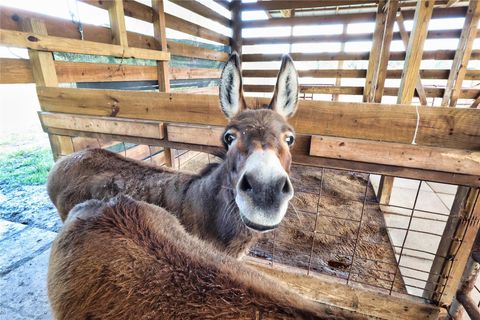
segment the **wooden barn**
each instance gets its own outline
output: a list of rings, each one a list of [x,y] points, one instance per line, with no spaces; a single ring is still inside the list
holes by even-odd
[[[86,148],[102,148],[132,159],[180,170],[198,171],[208,164],[222,161],[217,155],[224,148],[220,139],[228,122],[220,110],[219,89],[221,72],[232,51],[239,53],[245,100],[250,107],[269,105],[283,54],[291,55],[299,76],[298,110],[289,121],[297,136],[291,152],[293,165],[290,176],[295,192],[283,222],[274,231],[265,233],[250,249],[243,261],[301,293],[307,299],[359,313],[371,319],[480,319],[480,232],[480,2],[476,0],[314,0],[307,1],[149,0],[76,0],[71,20],[0,5],[0,46],[28,49],[28,59],[0,58],[0,84],[35,83],[41,110],[37,113],[55,160]],[[99,23],[79,11],[79,7],[107,20]]]

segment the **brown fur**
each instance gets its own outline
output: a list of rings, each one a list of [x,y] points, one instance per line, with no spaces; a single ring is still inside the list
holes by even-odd
[[[302,319],[328,319],[359,318],[349,312],[309,301],[230,257],[216,251],[214,247],[188,234],[173,216],[159,207],[121,196],[106,203],[94,199],[76,206],[71,212],[53,245],[50,260],[48,279],[48,294],[54,317],[60,319],[245,319],[257,317],[275,319],[295,318]]]

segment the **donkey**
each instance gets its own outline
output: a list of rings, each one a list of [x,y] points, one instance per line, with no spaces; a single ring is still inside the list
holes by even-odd
[[[296,112],[298,100],[298,76],[292,60],[288,55],[283,57],[273,97],[269,105],[258,109],[248,109],[243,94],[239,56],[235,53],[230,56],[222,72],[220,87],[220,106],[229,121],[222,138],[225,151],[223,163],[209,165],[198,175],[158,168],[122,157],[101,149],[84,150],[65,157],[56,163],[49,175],[47,190],[63,221],[75,205],[89,199],[104,199],[123,194],[160,206],[175,215],[189,232],[213,243],[217,248],[240,258],[260,233],[275,229],[283,219],[294,191],[289,177],[291,162],[291,150],[295,137],[293,128],[285,120]]]
[[[175,217],[160,207],[144,202],[138,202],[126,196],[119,196],[107,202],[89,200],[74,207],[53,244],[49,263],[48,282],[48,297],[55,319],[213,319],[341,319],[345,318],[360,319],[354,313],[311,301],[302,297],[271,279],[227,255],[217,251],[209,244],[187,233]]]

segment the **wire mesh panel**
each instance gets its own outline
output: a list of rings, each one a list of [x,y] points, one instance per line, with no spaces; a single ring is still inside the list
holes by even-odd
[[[457,186],[397,178],[394,184],[391,201],[387,204],[378,203],[376,195],[379,177],[363,173],[304,166],[295,166],[292,170],[292,180],[295,190],[295,196],[283,223],[274,233],[267,234],[251,249],[250,256],[268,260],[273,267],[278,264],[286,265],[303,270],[306,274],[319,273],[333,276],[348,284],[357,284],[373,288],[389,294],[399,293],[421,297],[426,296],[426,291],[443,290],[444,282],[427,286],[432,281],[430,277],[433,262],[436,258],[444,261],[456,257],[438,256],[437,251],[456,194]]]

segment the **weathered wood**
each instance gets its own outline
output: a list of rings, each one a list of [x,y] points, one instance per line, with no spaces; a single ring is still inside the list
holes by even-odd
[[[16,47],[25,48],[43,51],[50,51],[75,53],[114,56],[124,58],[137,58],[157,60],[169,60],[170,56],[167,52],[137,48],[125,48],[119,45],[110,45],[91,41],[71,39],[44,35],[32,32],[23,32],[0,29],[0,44],[9,47]]]
[[[373,22],[375,19],[375,12],[364,12],[362,13],[351,13],[331,14],[327,14],[319,16],[298,16],[293,18],[294,20],[290,21],[290,19],[278,18],[274,18],[266,20],[259,20],[243,21],[242,28],[258,28],[263,27],[286,26],[292,23],[300,25],[313,25],[318,24],[320,18],[323,23],[337,23],[341,24],[345,23],[368,22]],[[467,11],[465,7],[454,7],[450,8],[435,8],[433,14],[433,18],[461,18],[465,17]],[[414,10],[404,10],[404,18],[408,20],[412,19],[414,16]],[[428,0],[421,0],[424,2]]]
[[[198,14],[213,21],[217,22],[223,25],[223,26],[230,27],[230,20],[222,15],[216,11],[196,1],[174,0],[170,1],[182,7]]]
[[[347,86],[335,87],[337,86],[305,85],[300,85],[300,93],[330,94],[360,95],[363,93],[363,87]],[[273,92],[274,85],[244,85],[244,90],[247,92]],[[426,97],[442,97],[444,90],[443,88],[428,87],[424,89]],[[468,99],[475,99],[478,94],[478,89],[461,89],[461,98]],[[399,92],[399,88],[386,87],[384,91],[383,95],[388,96],[397,96]]]
[[[385,31],[386,15],[384,11],[386,1],[379,1],[376,14],[375,25],[371,50],[369,56],[367,71],[366,75],[365,84],[363,92],[363,102],[373,102],[374,93],[375,87],[375,78],[378,71],[378,65],[380,61],[382,43],[384,36]]]
[[[164,9],[164,4],[163,0],[152,0],[153,20],[154,32],[154,36],[157,42],[158,47],[162,50],[166,50],[167,44],[165,24],[166,19]],[[157,62],[157,68],[159,91],[162,92],[170,92],[170,82],[169,67],[168,62]],[[172,167],[173,165],[173,159],[171,150],[169,148],[165,148],[164,152],[164,156],[167,166]]]
[[[44,112],[39,112],[39,116],[43,126],[71,130],[121,135],[130,136],[136,136],[141,135],[142,137],[158,139],[163,139],[164,135],[163,123],[161,122],[148,120],[135,120],[110,117],[99,117],[78,115]]]
[[[472,175],[476,175],[480,176],[480,151],[472,151],[444,148],[430,147],[396,143],[389,143],[365,140],[320,136],[312,136],[310,151],[310,155],[317,156],[383,164],[414,168],[429,168],[436,171],[455,172]]]
[[[391,43],[393,38],[393,29],[399,5],[398,0],[389,0],[387,9],[386,18],[385,29],[383,34],[383,38],[381,48],[380,60],[378,64],[378,69],[375,75],[374,81],[375,85],[374,97],[373,101],[381,104],[383,93],[384,93],[385,83],[389,60]]]
[[[281,1],[278,0],[274,1],[261,1],[250,3],[243,3],[241,8],[246,11],[253,10],[270,10],[293,9],[312,8],[316,8],[334,6],[350,5],[359,4],[373,4],[379,1],[377,0],[335,0],[331,1],[329,0],[311,1],[313,0],[305,1]]]
[[[326,78],[335,78],[339,77],[344,78],[365,78],[366,76],[367,70],[363,69],[315,69],[313,70],[298,70],[299,77]],[[436,70],[420,70],[420,77],[426,79],[447,79],[450,71],[445,69],[438,69]],[[245,77],[267,77],[274,78],[278,75],[278,70],[243,70],[241,74]],[[480,80],[480,70],[467,70],[466,79],[471,80]],[[402,70],[387,70],[387,78],[397,79],[401,79]]]
[[[76,151],[75,150],[73,143],[72,137],[68,136],[58,135],[49,135],[50,137],[51,144],[55,145],[56,146],[55,150],[52,150],[52,153],[57,152],[56,154],[53,154],[55,159],[72,153]]]
[[[391,196],[393,190],[393,186],[395,177],[391,176],[382,175],[380,178],[377,197],[379,204],[384,205],[389,205]]]
[[[20,22],[30,17],[44,21],[48,30],[50,35],[60,37],[75,39],[80,39],[80,35],[76,26],[69,20],[62,19],[27,11],[0,6],[0,29],[4,29],[22,31],[19,21]],[[221,61],[226,61],[228,57],[227,53],[199,47],[177,42],[174,40],[167,41],[168,50],[173,55],[182,56]],[[84,35],[84,40],[111,44],[112,33],[110,28],[91,25],[83,23]],[[157,44],[154,37],[144,35],[132,32],[127,32],[129,46],[147,49],[158,49]],[[129,6],[132,0],[124,3]]]
[[[405,47],[405,51],[408,48],[409,36],[404,24],[404,20],[401,12],[397,17],[396,21]],[[424,88],[423,87],[420,76],[417,77],[417,82],[415,87],[419,98],[420,98],[421,105],[427,105],[427,100]]]
[[[243,44],[246,45],[269,44],[283,44],[288,43],[290,40],[294,43],[307,43],[332,42],[367,41],[372,40],[373,34],[371,33],[358,33],[354,34],[338,34],[302,35],[294,35],[290,37],[272,35],[268,37],[252,37],[243,39]],[[444,39],[459,38],[462,30],[458,29],[450,29],[446,30],[428,30],[427,39]],[[402,38],[400,32],[393,32],[393,40],[401,40]],[[477,34],[476,38],[480,38],[480,34]]]
[[[39,102],[47,111],[80,114],[112,116],[163,121],[182,122],[211,125],[225,125],[226,121],[219,109],[218,96],[184,94],[180,93],[130,92],[111,90],[100,90],[38,87]],[[298,133],[336,136],[405,143],[410,143],[416,127],[417,119],[416,108],[411,106],[385,105],[344,102],[316,101],[300,101],[297,113],[290,121]],[[420,120],[416,144],[442,147],[475,150],[480,148],[480,112],[476,109],[452,109],[419,107]],[[247,103],[251,106],[267,105],[270,99],[247,97]]]
[[[449,305],[458,288],[460,281],[471,251],[475,237],[480,227],[480,204],[479,197],[480,191],[477,187],[476,189],[470,188],[465,200],[461,204],[458,216],[456,227],[448,247],[447,256],[452,256],[455,258],[445,260],[440,273],[443,277],[439,277],[440,284],[436,293],[432,298],[435,301],[440,305]]]
[[[224,127],[214,126],[203,126],[183,124],[167,124],[167,132],[168,140],[174,142],[179,142],[183,143],[204,145],[213,146],[222,146],[221,140],[221,136],[224,130]]]
[[[263,261],[248,256],[246,259],[247,264],[271,277],[287,284],[305,296],[320,302],[326,303],[337,306],[363,314],[372,317],[378,317],[384,319],[437,319],[439,309],[418,299],[408,298],[401,298],[370,290],[357,286],[349,286],[341,282],[335,278],[316,273],[310,275],[306,275],[304,270],[300,270],[295,268],[276,264],[274,269]]]
[[[108,1],[108,5],[109,5],[108,9],[111,31],[112,29],[112,43],[118,45],[125,47],[128,47],[128,42],[125,21],[123,2],[123,0],[114,0]]]
[[[229,37],[223,35],[214,31],[200,26],[175,16],[169,14],[165,14],[167,27],[172,29],[190,34],[199,37],[224,44],[229,44]],[[152,8],[136,1],[126,1],[124,4],[125,15],[148,22],[153,22],[153,12]],[[103,9],[108,9],[108,1],[98,0],[78,0]]]
[[[231,4],[232,20],[232,36],[231,43],[232,51],[237,52],[240,56],[242,53],[242,43],[243,39],[242,32],[242,20],[241,1],[237,0],[233,0]]]
[[[416,85],[420,68],[420,64],[422,60],[422,55],[425,41],[427,35],[429,22],[433,12],[435,0],[426,0],[424,1],[419,1],[416,7],[412,31],[407,48],[406,53],[405,63],[399,90],[397,102],[403,104],[410,104],[414,95]]]
[[[116,81],[130,81],[157,80],[157,67],[153,66],[143,66],[124,64],[112,64],[94,63],[76,62],[54,61],[55,67],[59,82],[93,82]],[[23,59],[18,59],[0,58],[0,68],[2,71],[0,74],[0,83],[30,83],[34,82],[32,72],[31,64],[29,60]],[[214,79],[220,77],[220,69],[192,68],[170,68],[170,75],[172,80],[189,79]]]
[[[459,97],[466,71],[467,66],[472,52],[473,45],[477,32],[478,24],[480,17],[480,5],[477,0],[470,0],[467,14],[465,18],[463,30],[459,42],[458,46],[447,83],[441,105],[453,107],[455,106]]]
[[[351,53],[327,53],[292,53],[290,54],[295,61],[327,61],[350,60],[369,60],[369,52]],[[280,61],[283,54],[271,53],[273,54],[268,53],[264,54],[242,54],[242,62],[271,61]],[[449,60],[453,59],[456,51],[454,50],[438,50],[436,51],[429,51],[423,52],[422,60],[426,60],[430,59],[435,60]],[[406,56],[406,52],[391,52],[390,55],[389,60],[396,61],[404,60]],[[471,59],[480,59],[480,50],[473,50],[472,53]]]

